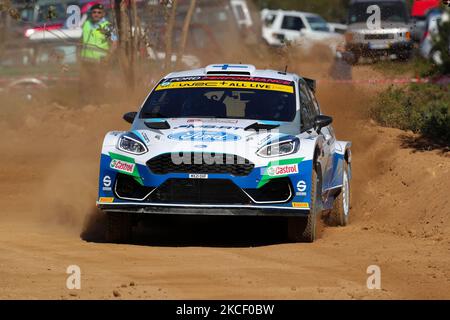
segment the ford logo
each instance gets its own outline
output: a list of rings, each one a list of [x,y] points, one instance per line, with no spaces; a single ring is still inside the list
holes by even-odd
[[[194,141],[215,142],[236,141],[241,139],[241,137],[234,134],[224,132],[206,131],[187,131],[168,135],[169,139],[183,141]]]

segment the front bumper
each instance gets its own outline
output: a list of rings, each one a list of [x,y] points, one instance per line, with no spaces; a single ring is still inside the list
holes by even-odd
[[[381,56],[400,53],[409,52],[413,50],[413,41],[406,41],[404,42],[395,42],[387,44],[383,44],[375,43],[372,45],[369,43],[347,43],[346,48],[347,51],[351,52],[360,56]]]
[[[139,214],[170,215],[201,215],[224,216],[300,216],[305,216],[309,214],[309,209],[305,208],[288,208],[264,206],[243,206],[221,205],[214,206],[208,205],[177,205],[173,204],[169,205],[155,204],[122,203],[118,204],[108,204],[97,202],[97,206],[103,211],[110,212]]]
[[[240,215],[260,215],[283,216],[308,214],[310,206],[310,184],[312,165],[312,161],[299,158],[288,160],[296,163],[285,166],[295,166],[296,172],[267,178],[268,167],[262,167],[254,168],[242,175],[238,172],[230,173],[191,174],[183,173],[157,173],[163,166],[149,168],[149,163],[136,163],[128,173],[113,168],[118,163],[109,156],[102,154],[99,181],[99,195],[97,206],[102,210],[109,212],[127,212],[149,214]]]

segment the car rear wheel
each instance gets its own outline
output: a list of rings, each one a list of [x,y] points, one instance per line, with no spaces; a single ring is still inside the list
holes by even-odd
[[[311,195],[310,212],[307,217],[292,217],[288,218],[288,237],[289,241],[294,242],[313,242],[319,237],[321,229],[321,222],[320,224],[321,212],[319,207],[320,205],[320,181],[321,181],[317,172],[318,171],[315,166],[312,171],[311,188]]]
[[[131,241],[132,235],[132,222],[131,215],[127,213],[107,213],[107,227],[106,238],[108,242],[117,243],[127,243]]]
[[[345,226],[349,224],[349,217],[351,205],[350,206],[351,196],[351,191],[349,177],[349,165],[346,160],[344,163],[343,178],[343,183],[341,191],[339,195],[335,198],[332,214],[333,219],[337,225],[341,226]]]

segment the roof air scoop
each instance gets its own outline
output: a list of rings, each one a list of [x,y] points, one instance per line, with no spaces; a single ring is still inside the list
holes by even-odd
[[[234,64],[213,64],[215,65],[210,65],[205,68],[206,74],[209,75],[219,75],[223,74],[232,75],[247,75],[251,76],[255,71],[256,69],[254,65]]]

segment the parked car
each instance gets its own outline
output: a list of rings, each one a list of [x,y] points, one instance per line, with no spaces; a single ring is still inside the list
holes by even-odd
[[[287,43],[290,43],[300,47],[307,52],[316,44],[320,43],[328,45],[335,54],[336,48],[343,40],[343,36],[332,31],[328,23],[319,15],[312,13],[296,11],[272,10],[263,9],[261,13],[261,17],[263,22],[262,31],[263,39],[271,46],[281,46]]]
[[[66,10],[69,5],[78,4],[77,0],[38,0],[31,2],[21,1],[15,5],[19,13],[19,20],[15,20],[9,17],[7,23],[8,36],[7,38],[15,42],[20,41],[25,41],[36,32],[44,30],[52,31],[60,29],[64,27],[67,16]]]
[[[327,22],[328,26],[331,32],[333,32],[341,34],[345,34],[348,28],[348,26],[344,24],[338,23],[333,23]]]
[[[405,0],[351,0],[348,15],[348,30],[346,34],[346,51],[351,54],[346,55],[351,63],[357,63],[361,57],[377,58],[383,56],[391,58],[408,59],[411,55],[413,48],[413,42],[411,36],[411,28],[407,6]],[[381,17],[380,26],[373,25],[370,30],[368,26],[368,21],[372,13],[368,12],[368,6],[377,5],[380,9]]]
[[[429,12],[435,9],[439,9],[440,0],[414,0],[411,11],[411,15],[413,28],[412,31],[412,39],[416,42],[420,42],[423,38],[423,36],[426,30],[426,26]]]
[[[442,58],[442,52],[438,51],[434,46],[435,39],[439,36],[442,21],[449,21],[450,17],[448,12],[442,13],[443,12],[428,16],[426,23],[426,28],[425,34],[421,42],[420,47],[420,52],[421,56],[432,61],[434,64],[440,65],[443,63]],[[450,52],[450,46],[449,48],[449,54]]]

